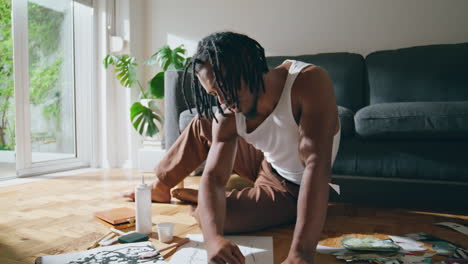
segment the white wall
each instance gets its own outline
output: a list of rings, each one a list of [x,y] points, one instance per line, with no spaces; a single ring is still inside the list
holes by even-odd
[[[429,44],[468,42],[468,0],[462,0],[288,0],[238,0],[234,1],[214,0],[148,0],[150,2],[146,15],[149,25],[148,44],[146,52],[147,56],[167,42],[172,45],[184,43],[192,53],[198,40],[214,31],[231,30],[247,34],[263,45],[268,55],[293,55],[343,51],[359,53],[365,55],[373,51]]]

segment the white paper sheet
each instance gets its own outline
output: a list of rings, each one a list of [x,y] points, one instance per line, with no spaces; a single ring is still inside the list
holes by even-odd
[[[225,237],[237,245],[238,245],[240,250],[245,257],[245,264],[260,264],[273,263],[273,242],[272,237],[246,236],[227,236]],[[200,234],[190,234],[186,236],[192,240],[180,248],[171,258],[170,263],[177,264],[183,263],[186,264],[207,264],[207,255],[204,243],[203,242],[203,236]]]
[[[400,246],[403,250],[411,252],[420,251],[424,251],[428,249],[422,247],[424,244],[413,239],[409,237],[395,236],[389,236],[396,244]]]
[[[346,249],[343,247],[337,248],[325,246],[318,244],[316,250],[316,252],[323,254],[332,254],[332,253],[344,250]]]
[[[340,194],[340,186],[336,184],[329,183],[329,185],[332,189],[336,191],[339,196]]]

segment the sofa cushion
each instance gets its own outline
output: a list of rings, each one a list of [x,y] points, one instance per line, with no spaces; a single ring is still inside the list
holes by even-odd
[[[340,106],[338,106],[339,120],[340,120],[341,132],[342,137],[345,138],[353,136],[355,132],[354,131],[354,126],[355,128],[354,121],[354,112],[347,108]]]
[[[468,101],[462,101],[460,102],[423,102],[401,103],[385,103],[372,105],[364,108],[357,112],[355,116],[356,131],[358,135],[363,137],[390,138],[437,138],[441,139],[454,138],[468,138]]]
[[[339,117],[340,121],[341,129],[341,133],[342,137],[349,137],[354,135],[354,112],[344,107],[338,106]],[[191,114],[189,110],[187,110],[183,111],[180,116],[179,119],[179,127],[180,131],[183,131],[194,117],[195,117],[196,113],[197,112],[195,108],[193,109]]]
[[[279,65],[286,59],[291,59],[313,64],[324,68],[329,74],[332,80],[337,100],[337,104],[350,109],[354,111],[358,110],[366,105],[365,98],[367,98],[366,90],[365,69],[365,65],[363,56],[359,54],[349,53],[321,53],[323,54],[294,56],[277,56],[267,57],[267,63],[269,68],[273,68]]]
[[[180,131],[182,131],[187,127],[191,120],[195,117],[196,113],[197,113],[195,108],[193,110],[192,108],[192,113],[188,110],[183,111],[180,115],[179,120],[179,127]]]
[[[366,62],[368,73],[370,100],[370,104],[390,102],[455,101],[468,101],[468,43],[462,43],[460,44],[451,44],[423,46],[394,50],[380,51],[369,54],[366,58]]]
[[[179,119],[179,129],[181,132],[187,127],[191,120],[195,117],[198,112],[197,112],[196,108],[193,108],[191,109],[192,113],[188,109],[181,112]],[[214,113],[217,113],[218,109],[216,106],[212,108]]]

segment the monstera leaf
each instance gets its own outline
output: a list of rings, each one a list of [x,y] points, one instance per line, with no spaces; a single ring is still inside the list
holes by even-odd
[[[151,137],[158,133],[159,131],[158,127],[156,122],[159,122],[162,126],[162,121],[161,117],[154,113],[149,107],[143,106],[140,102],[136,102],[131,106],[130,111],[130,116],[132,124],[135,129],[140,135],[145,136]]]
[[[135,62],[135,58],[125,54],[123,55],[108,55],[104,58],[103,63],[106,70],[109,65],[115,65],[115,70],[116,76],[122,86],[130,88],[134,85],[137,80],[136,77],[136,73],[135,69],[137,65]]]
[[[149,59],[144,62],[148,65],[153,65],[158,64],[163,71],[171,70],[180,70],[184,69],[187,64],[189,60],[185,57],[186,53],[186,49],[181,45],[173,49],[171,49],[168,45],[164,45],[164,46],[151,56]]]
[[[149,83],[151,95],[152,95],[156,98],[160,99],[164,98],[164,72],[160,72],[154,76],[150,81]]]
[[[155,98],[161,99],[164,98],[164,72],[168,70],[183,70],[186,66],[190,60],[190,57],[185,57],[186,53],[185,48],[181,45],[173,49],[172,49],[167,45],[165,45],[161,48],[147,60],[144,63],[147,65],[153,65],[157,64],[161,67],[162,71],[156,74],[149,82],[150,91],[152,96]]]
[[[159,109],[155,100],[149,99],[151,100],[148,100],[147,104],[149,109],[151,109],[156,115],[161,116],[162,116],[162,113],[160,109]],[[141,101],[144,106],[143,100]]]

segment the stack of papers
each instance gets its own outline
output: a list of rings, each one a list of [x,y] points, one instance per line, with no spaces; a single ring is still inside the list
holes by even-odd
[[[432,257],[437,254],[452,258],[439,264],[449,263],[468,264],[465,253],[468,253],[466,248],[456,244],[433,236],[425,233],[416,233],[403,236],[389,236],[390,239],[382,240],[371,237],[360,239],[353,237],[347,237],[342,240],[343,248],[332,248],[321,246],[317,246],[317,252],[325,254],[334,254],[339,260],[343,260],[347,262],[362,261],[366,261],[371,263],[384,264],[416,264],[431,263]],[[427,249],[423,247],[422,241],[432,244],[432,248],[437,253],[424,253]]]

